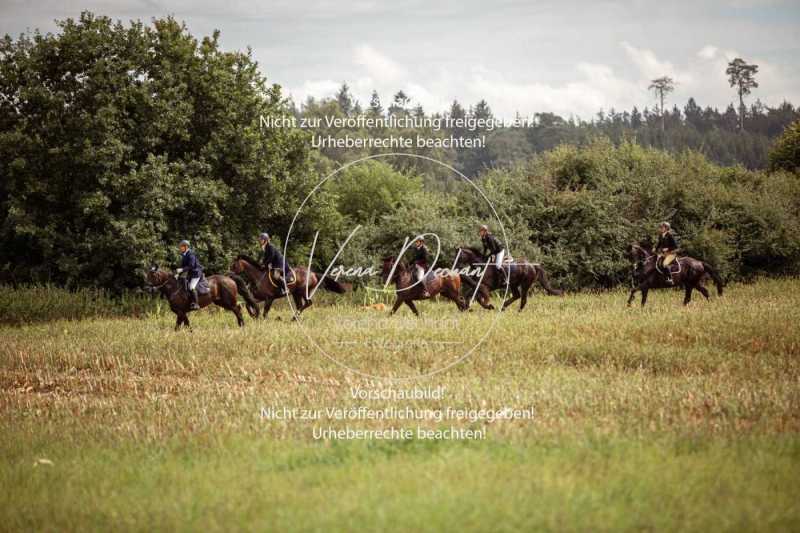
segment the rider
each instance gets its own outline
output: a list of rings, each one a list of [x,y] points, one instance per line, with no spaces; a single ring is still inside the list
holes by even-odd
[[[483,246],[483,251],[484,259],[488,262],[491,257],[494,256],[494,265],[497,269],[499,273],[501,285],[506,285],[506,274],[503,266],[503,262],[505,255],[505,249],[502,243],[489,230],[488,225],[481,225],[479,229],[479,234],[481,238]]]
[[[200,309],[198,302],[197,285],[201,279],[203,268],[199,262],[195,254],[190,248],[190,244],[188,240],[183,240],[179,243],[179,247],[181,258],[181,262],[180,267],[176,269],[176,278],[184,272],[189,281],[190,301],[190,309],[195,310]]]
[[[657,243],[655,249],[657,256],[657,263],[664,276],[664,282],[671,285],[674,284],[669,266],[676,258],[678,245],[676,237],[672,232],[670,224],[664,220],[659,226],[659,234]]]
[[[413,267],[413,277],[415,283],[421,283],[423,288],[423,298],[429,298],[430,296],[424,282],[424,277],[425,273],[428,268],[428,263],[429,251],[425,244],[424,236],[418,236],[415,241],[414,245],[412,261]]]
[[[284,285],[283,280],[285,279],[287,285],[293,283],[294,277],[290,267],[280,251],[271,243],[270,235],[266,232],[262,232],[259,237],[259,242],[263,251],[262,262],[263,269],[266,271],[271,271],[281,295],[284,295]]]

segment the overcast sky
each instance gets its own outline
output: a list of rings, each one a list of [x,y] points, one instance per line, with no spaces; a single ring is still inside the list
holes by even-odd
[[[546,111],[588,118],[600,109],[653,106],[655,99],[646,89],[651,78],[671,75],[679,85],[669,100],[682,106],[690,95],[702,105],[725,106],[735,98],[724,73],[727,61],[738,56],[761,66],[757,78],[761,86],[752,95],[773,106],[786,99],[800,105],[800,0],[660,1],[639,0],[599,1],[459,1],[407,0],[403,1],[283,0],[264,2],[229,0],[108,2],[59,0],[19,1],[0,0],[0,33],[15,36],[28,29],[55,30],[54,19],[77,17],[84,8],[127,21],[171,14],[186,22],[193,35],[208,35],[216,28],[222,31],[221,43],[229,50],[251,46],[263,72],[271,82],[278,83],[299,102],[307,96],[329,96],[345,81],[364,104],[376,88],[386,105],[399,88],[428,110],[444,110],[454,98],[469,105],[484,97],[496,113],[504,117]]]

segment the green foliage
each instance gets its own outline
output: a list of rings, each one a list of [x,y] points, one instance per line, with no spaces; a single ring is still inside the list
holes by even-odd
[[[791,172],[800,172],[800,119],[786,128],[782,135],[775,141],[769,153],[770,170],[785,170]]]
[[[422,184],[420,179],[407,176],[398,172],[391,166],[379,160],[370,160],[353,165],[331,178],[329,187],[336,196],[338,211],[357,223],[367,223],[395,210],[410,201],[411,197],[422,190]]]
[[[69,286],[96,285],[118,290],[141,284],[141,268],[152,260],[175,260],[174,243],[185,237],[196,243],[206,266],[215,271],[226,267],[226,255],[251,242],[260,230],[285,231],[300,200],[311,183],[304,133],[292,129],[259,129],[259,116],[289,114],[278,86],[268,86],[248,52],[224,52],[219,48],[218,33],[198,41],[172,17],[156,20],[149,27],[135,21],[128,26],[84,12],[79,19],[59,22],[60,33],[24,35],[14,42],[9,36],[0,41],[0,197],[0,266],[6,279],[48,281]]]

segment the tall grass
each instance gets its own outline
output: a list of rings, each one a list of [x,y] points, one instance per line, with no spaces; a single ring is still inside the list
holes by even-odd
[[[77,320],[94,317],[141,317],[157,309],[158,303],[155,297],[147,294],[126,293],[119,296],[112,296],[108,291],[101,289],[84,288],[69,290],[49,285],[37,285],[14,287],[0,284],[0,323],[16,325],[62,319],[69,320]]]

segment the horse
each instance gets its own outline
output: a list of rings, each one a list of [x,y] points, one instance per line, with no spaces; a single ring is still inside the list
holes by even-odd
[[[212,275],[207,278],[209,292],[205,294],[198,294],[197,302],[201,308],[214,304],[234,313],[240,327],[245,326],[238,300],[240,292],[245,300],[248,313],[255,319],[258,315],[258,306],[244,280],[237,276]],[[153,290],[158,290],[168,300],[170,307],[177,317],[175,329],[177,332],[182,325],[191,328],[188,318],[190,310],[190,297],[186,288],[169,272],[160,270],[157,265],[152,265],[147,274],[147,281]]]
[[[393,315],[402,304],[406,304],[417,317],[419,313],[413,301],[426,299],[423,294],[426,287],[430,297],[441,294],[455,303],[460,311],[466,311],[468,306],[461,295],[461,277],[457,272],[453,271],[442,272],[426,275],[425,288],[422,283],[415,283],[412,279],[411,270],[405,261],[401,260],[397,261],[393,255],[383,258],[381,277],[384,283],[394,282],[396,289],[396,300],[389,314]]]
[[[628,246],[628,255],[635,261],[633,279],[636,285],[632,288],[626,305],[630,306],[637,291],[641,291],[641,307],[645,306],[649,289],[677,287],[683,285],[685,292],[684,305],[688,305],[691,300],[692,291],[697,289],[708,301],[710,292],[702,285],[706,277],[710,275],[717,288],[718,296],[723,295],[724,282],[716,271],[709,263],[686,256],[677,257],[672,265],[678,265],[678,270],[672,273],[673,284],[667,283],[664,279],[663,273],[657,266],[657,255],[648,245],[634,243]]]
[[[261,269],[258,260],[240,253],[229,267],[234,274],[245,276],[250,282],[253,288],[253,296],[258,301],[264,301],[263,317],[265,320],[274,301],[284,295],[280,292],[284,281],[274,282],[270,274]],[[323,276],[302,266],[292,270],[295,280],[287,287],[295,305],[295,312],[292,320],[296,320],[303,311],[312,305],[312,299],[307,296],[306,289],[310,292],[316,289],[320,283],[323,288],[335,293],[342,294],[347,291],[346,286],[327,276]]]
[[[496,266],[486,264],[482,254],[478,249],[471,247],[459,247],[457,262],[459,267],[467,266],[471,270],[476,267],[484,275],[475,279],[471,276],[462,276],[466,283],[472,286],[474,292],[477,284],[477,290],[475,297],[480,305],[485,309],[493,310],[494,306],[490,302],[490,293],[496,289],[506,290],[506,284],[501,279]],[[502,308],[503,311],[514,302],[520,298],[519,312],[523,310],[527,302],[528,292],[534,282],[538,282],[549,295],[561,296],[564,292],[551,287],[547,274],[541,266],[522,259],[509,264],[508,287],[512,297],[505,301]]]

